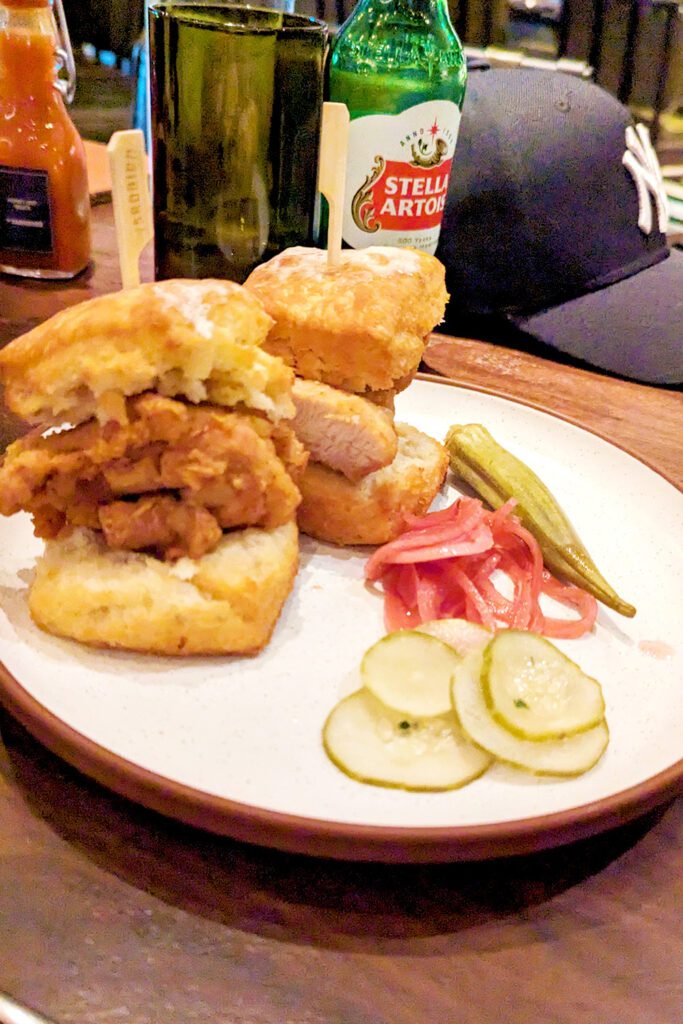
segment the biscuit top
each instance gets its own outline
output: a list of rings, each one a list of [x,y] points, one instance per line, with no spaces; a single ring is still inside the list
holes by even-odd
[[[418,367],[429,332],[442,320],[448,296],[445,285],[445,268],[436,258],[414,249],[371,247],[361,250],[342,250],[339,266],[328,267],[326,250],[299,247],[287,250],[253,270],[244,286],[256,294],[275,323],[266,341],[266,350],[281,356],[301,376],[354,392],[394,389],[397,381],[410,377]]]
[[[276,272],[281,280],[293,274],[298,275],[337,278],[341,276],[368,277],[400,275],[423,275],[434,258],[418,250],[383,246],[375,246],[360,250],[341,250],[341,267],[328,267],[327,251],[319,248],[293,247],[286,250],[252,273],[251,278],[257,278],[266,266]]]
[[[260,347],[273,323],[259,299],[236,283],[209,279],[164,281],[98,297],[62,311],[7,346],[0,354],[0,377],[4,381],[6,404],[20,416],[35,423],[80,422],[112,406],[112,399],[154,389],[169,396],[181,395],[195,402],[208,400],[223,405],[243,403],[277,418],[294,414],[291,399],[292,372]]]
[[[97,330],[109,331],[112,342],[122,329],[130,330],[145,324],[152,329],[163,321],[173,322],[204,338],[211,338],[226,316],[232,317],[237,312],[251,313],[255,322],[242,340],[249,344],[262,344],[270,325],[262,306],[240,287],[232,282],[213,280],[183,280],[179,279],[140,285],[135,288],[93,298],[63,310],[14,341],[0,353],[0,374],[23,363],[29,363],[38,352],[42,360]]]
[[[395,279],[419,288],[419,283],[435,276],[442,279],[446,276],[444,269],[438,260],[418,250],[378,246],[373,246],[360,250],[341,250],[339,266],[328,266],[327,251],[319,248],[297,247],[289,248],[253,270],[246,283],[247,288],[258,292],[261,286],[271,285],[277,288],[287,289],[295,282],[299,286],[303,283],[308,284],[322,296],[333,291],[371,285],[380,279]]]
[[[202,280],[176,280],[156,283],[149,290],[161,304],[185,319],[198,334],[206,338],[212,338],[215,327],[214,317],[220,308],[215,300],[227,299],[236,295],[238,286],[226,281]]]
[[[328,266],[326,250],[298,247],[287,249],[252,272],[244,285],[262,300],[267,311],[276,322],[285,319],[292,323],[320,326],[332,323],[338,332],[363,333],[379,331],[391,335],[400,330],[409,330],[421,335],[427,334],[442,318],[447,298],[444,267],[437,259],[418,250],[379,246],[358,250],[342,250],[340,265],[333,267]]]

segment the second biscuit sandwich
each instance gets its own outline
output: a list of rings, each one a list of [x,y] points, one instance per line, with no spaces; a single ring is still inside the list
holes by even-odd
[[[393,396],[408,386],[418,368],[429,333],[442,319],[447,299],[444,268],[436,259],[416,250],[374,247],[342,252],[340,266],[329,268],[324,250],[300,248],[289,249],[252,272],[245,286],[260,298],[274,322],[264,346],[294,367],[297,377],[293,391],[296,413],[292,426],[312,458],[299,483],[303,499],[298,511],[299,526],[308,534],[336,544],[382,544],[400,533],[409,517],[427,511],[444,478],[448,461],[443,447],[411,426],[393,424]]]

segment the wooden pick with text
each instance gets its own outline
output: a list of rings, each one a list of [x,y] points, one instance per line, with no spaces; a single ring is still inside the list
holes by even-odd
[[[347,152],[350,116],[347,106],[342,103],[325,102],[323,106],[318,181],[318,189],[326,198],[329,208],[327,242],[328,266],[334,267],[339,265],[341,252],[343,206],[345,189]]]
[[[114,132],[107,146],[111,170],[113,207],[122,284],[124,289],[140,285],[139,259],[141,252],[153,237],[153,223],[148,174],[148,164],[144,146],[144,135],[139,129]]]

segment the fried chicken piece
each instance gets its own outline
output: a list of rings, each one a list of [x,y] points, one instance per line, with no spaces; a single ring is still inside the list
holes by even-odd
[[[103,469],[102,474],[113,493],[120,494],[133,494],[161,489],[163,485],[162,476],[159,469],[161,451],[148,451],[148,454],[136,459],[122,457]]]
[[[281,423],[273,426],[271,433],[271,438],[278,456],[282,461],[294,482],[298,484],[309,462],[310,453],[297,437],[290,426]]]
[[[190,505],[168,495],[142,498],[133,503],[120,501],[100,507],[98,515],[106,543],[110,548],[129,550],[152,550],[160,557],[170,561],[186,555],[195,560],[215,548],[222,536],[222,531],[215,517],[206,508]]]
[[[313,460],[341,473],[351,481],[357,481],[392,462],[397,452],[397,437],[391,414],[387,411],[361,397],[318,382],[297,378],[293,390],[293,396],[296,412],[292,425],[296,435],[310,453]]]
[[[193,406],[149,392],[128,400],[126,410],[128,423],[113,420],[100,427],[95,420],[62,432],[41,436],[36,431],[11,445],[0,468],[0,513],[10,515],[23,508],[33,513],[36,535],[52,539],[67,524],[101,529],[99,508],[114,504],[119,497],[169,492],[193,510],[194,523],[199,509],[210,507],[213,521],[225,527],[256,525],[272,528],[292,518],[301,496],[287,469],[301,474],[309,456],[284,425],[275,426],[263,416],[228,412],[209,406]],[[125,502],[129,515],[134,504]]]
[[[382,390],[367,390],[362,393],[362,397],[371,402],[390,411],[393,415],[395,411],[395,401],[396,395],[405,390],[414,380],[418,370],[416,366],[412,371],[395,381],[393,388]]]

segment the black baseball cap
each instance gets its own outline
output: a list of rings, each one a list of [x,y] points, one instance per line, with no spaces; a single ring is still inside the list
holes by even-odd
[[[450,299],[445,325],[448,331],[490,338],[512,336],[539,342],[612,373],[651,383],[677,384],[683,381],[683,252],[669,249],[666,238],[667,210],[659,166],[646,128],[635,123],[629,110],[597,85],[561,72],[514,68],[474,70],[470,76],[437,256],[444,262]]]

